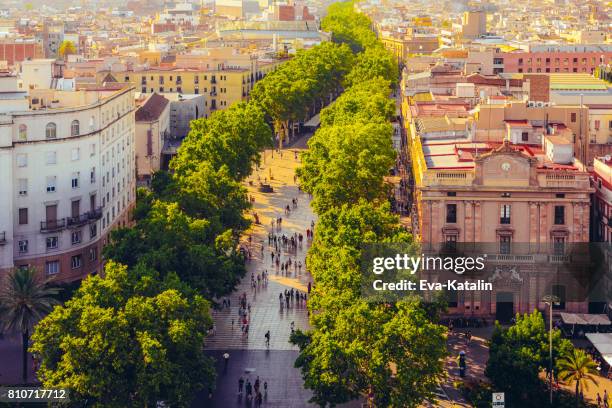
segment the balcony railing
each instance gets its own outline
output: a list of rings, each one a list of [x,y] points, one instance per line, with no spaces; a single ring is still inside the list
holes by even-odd
[[[59,231],[65,228],[66,228],[66,218],[61,218],[63,219],[45,221],[41,221],[41,232],[52,232]]]
[[[102,217],[102,207],[99,207],[91,211],[86,212],[75,217],[71,217],[67,218],[67,223],[68,227],[78,227],[99,219]]]
[[[0,245],[5,245],[6,243],[6,232],[2,231],[4,232],[0,232]]]
[[[86,224],[89,222],[89,218],[87,213],[83,213],[85,214],[80,214],[79,216],[73,217],[68,217],[67,220],[67,226],[70,227],[78,227]]]
[[[102,217],[103,211],[102,207],[98,207],[93,210],[89,211],[87,214],[89,218],[90,221],[92,221],[100,219]]]

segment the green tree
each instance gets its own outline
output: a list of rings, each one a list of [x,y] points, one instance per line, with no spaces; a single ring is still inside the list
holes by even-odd
[[[394,101],[389,98],[390,88],[390,82],[381,78],[377,78],[353,85],[349,88],[330,105],[321,111],[321,127],[336,125],[345,125],[361,123],[388,123],[395,114],[396,109]]]
[[[489,358],[485,373],[499,390],[507,393],[509,401],[513,404],[528,403],[529,399],[534,400],[534,395],[539,395],[542,385],[539,375],[541,371],[549,366],[549,336],[542,314],[535,309],[531,314],[517,315],[515,324],[508,328],[502,328],[498,323],[494,330],[490,344]],[[570,353],[573,347],[569,341],[562,338],[559,330],[553,330],[553,361],[555,365],[559,358]]]
[[[207,330],[213,324],[209,314],[209,303],[200,296],[191,294],[175,275],[168,275],[162,279],[155,271],[140,267],[130,270],[119,264],[110,261],[105,268],[105,277],[89,276],[71,300],[58,307],[36,326],[31,351],[41,356],[41,364],[38,375],[45,387],[68,387],[71,391],[71,398],[79,403],[85,400],[93,407],[154,407],[159,400],[172,406],[187,407],[196,391],[213,385],[215,375],[212,360],[204,354],[202,346]]]
[[[200,162],[207,162],[216,171],[227,165],[230,176],[239,182],[251,174],[253,166],[259,163],[261,150],[272,145],[272,134],[270,128],[265,122],[263,112],[254,104],[239,103],[231,106],[227,109],[215,112],[210,118],[197,119],[191,122],[191,130],[179,149],[177,156],[171,161],[171,166],[179,179],[186,176],[197,169]]]
[[[355,53],[362,51],[368,47],[377,45],[378,41],[375,34],[371,29],[372,24],[369,18],[364,14],[358,13],[354,10],[354,4],[351,0],[347,2],[340,2],[331,4],[328,8],[328,13],[322,21],[321,25],[323,30],[332,33],[332,38],[334,42],[343,43],[348,44]]]
[[[562,381],[566,381],[570,384],[575,383],[575,391],[576,407],[579,406],[580,395],[586,390],[588,390],[589,383],[596,385],[598,383],[596,379],[598,375],[596,363],[582,350],[574,348],[571,353],[563,356],[558,362],[559,373],[558,376]]]
[[[58,303],[54,296],[59,293],[59,289],[48,286],[49,281],[41,279],[35,268],[16,268],[6,275],[0,284],[0,321],[3,331],[7,332],[20,331],[22,338],[22,380],[25,384],[28,379],[27,358],[28,344],[33,327]]]
[[[358,298],[347,307],[339,308],[333,326],[296,335],[292,338],[300,347],[300,355],[296,361],[296,366],[301,368],[306,387],[312,389],[314,394],[311,401],[321,406],[343,403],[366,395],[374,406],[418,407],[424,399],[432,396],[431,391],[443,375],[443,358],[446,354],[444,328],[431,322],[417,300],[403,301],[393,305],[369,303]]]
[[[302,188],[313,195],[312,207],[320,214],[332,207],[348,203],[355,203],[361,198],[368,200],[379,200],[387,197],[390,188],[383,178],[388,174],[395,161],[396,155],[391,142],[392,128],[390,124],[369,123],[340,126],[321,127],[308,142],[309,150],[302,154],[302,165],[297,171]]]
[[[58,49],[58,54],[60,57],[67,58],[68,55],[76,54],[77,50],[75,45],[72,41],[68,40],[63,40]]]
[[[349,86],[373,79],[380,78],[390,81],[393,86],[397,85],[399,75],[398,66],[395,57],[387,50],[381,46],[368,48],[357,57],[357,62],[349,74],[345,77],[345,85]]]
[[[305,116],[309,106],[312,102],[310,98],[314,81],[303,77],[297,78],[299,73],[294,70],[292,65],[284,65],[275,71],[267,75],[265,79],[257,83],[251,92],[252,102],[263,109],[272,120],[275,133],[278,138],[280,147],[289,134],[289,128],[290,122],[301,119]]]
[[[200,291],[206,298],[210,299],[230,293],[245,272],[243,259],[236,249],[236,245],[228,246],[227,239],[233,239],[231,230],[219,231],[209,220],[190,217],[176,203],[154,200],[148,215],[132,228],[117,229],[111,233],[111,240],[104,250],[105,257],[132,267],[143,265],[158,271],[162,277],[174,272],[186,283]]]

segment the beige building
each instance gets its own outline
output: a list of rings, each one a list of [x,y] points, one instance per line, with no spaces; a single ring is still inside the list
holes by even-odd
[[[146,98],[137,110],[135,116],[135,141],[136,173],[138,181],[149,183],[154,172],[160,170],[162,158],[162,151],[165,139],[169,137],[170,133],[170,101],[157,93],[153,93]]]

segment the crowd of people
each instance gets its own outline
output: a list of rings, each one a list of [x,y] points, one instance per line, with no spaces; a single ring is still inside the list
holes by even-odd
[[[315,223],[312,221],[300,231],[294,227],[302,198],[298,196],[289,197],[287,201],[278,206],[278,211],[269,221],[269,226],[263,236],[256,234],[246,236],[240,248],[249,264],[255,260],[256,264],[251,266],[249,289],[245,288],[234,302],[230,302],[229,298],[221,298],[220,309],[230,308],[232,336],[240,336],[242,343],[253,343],[253,338],[249,339],[249,334],[253,335],[257,334],[256,344],[261,344],[259,338],[262,328],[259,320],[252,320],[259,310],[251,304],[261,304],[257,297],[272,298],[278,295],[281,314],[292,309],[305,309],[312,286],[312,282],[307,282],[307,288],[300,290],[289,285],[280,291],[268,291],[270,275],[274,275],[303,280],[307,272],[305,256],[308,245],[313,240]],[[261,381],[259,377],[253,380],[253,374],[249,377],[245,371],[238,380],[238,395],[240,399],[245,398],[248,405],[262,406],[269,387],[266,381]],[[273,327],[269,330],[264,326],[265,331],[261,339],[266,348],[270,348],[271,341],[279,335]],[[269,178],[256,174],[257,180],[266,182],[274,179],[270,168],[265,170]],[[253,212],[255,224],[262,225],[261,213]],[[292,334],[297,330],[296,321],[291,321],[288,327]],[[229,352],[222,355],[226,372],[229,360]],[[250,202],[255,203],[255,196],[249,195]],[[267,246],[265,240],[267,233]],[[280,332],[286,333],[285,329]]]

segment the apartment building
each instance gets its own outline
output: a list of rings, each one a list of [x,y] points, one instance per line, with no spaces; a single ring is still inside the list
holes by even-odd
[[[500,72],[523,73],[585,73],[592,74],[598,66],[612,63],[612,46],[608,45],[561,45],[557,46],[531,46],[529,52],[513,51],[515,52],[496,53],[493,57],[494,68]]]
[[[3,181],[0,186],[0,272],[15,267],[32,266],[47,276],[63,281],[73,281],[101,271],[102,263],[101,252],[111,228],[129,223],[129,211],[135,201],[135,158],[134,87],[125,87],[119,90],[109,90],[102,88],[72,92],[49,89],[32,89],[23,106],[24,95],[10,94],[0,102],[0,173]]]
[[[130,83],[138,90],[143,93],[162,93],[197,94],[206,95],[204,116],[208,117],[211,113],[219,109],[223,109],[238,101],[246,100],[255,83],[277,67],[280,62],[275,61],[266,63],[261,61],[253,69],[238,67],[234,68],[222,67],[218,69],[186,68],[162,68],[158,67],[149,69],[115,72],[101,71],[97,73],[97,80],[100,84],[110,75],[118,82]]]
[[[595,158],[594,163],[594,169],[592,177],[593,185],[595,192],[593,196],[592,211],[593,216],[592,223],[592,240],[596,242],[601,242],[612,243],[612,158],[609,154],[606,156]]]

